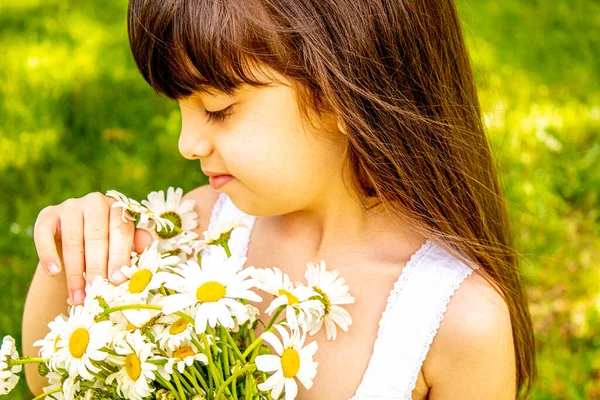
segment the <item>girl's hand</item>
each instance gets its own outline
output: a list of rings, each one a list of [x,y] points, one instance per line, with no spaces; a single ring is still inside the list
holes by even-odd
[[[34,226],[34,241],[41,265],[49,276],[57,276],[64,267],[70,300],[75,304],[82,304],[85,294],[84,290],[86,282],[92,282],[96,276],[108,277],[113,284],[120,284],[126,279],[120,271],[121,266],[129,264],[132,249],[137,252],[142,252],[145,247],[151,245],[152,237],[147,231],[135,229],[133,221],[122,222],[122,209],[110,207],[116,200],[95,191],[79,199],[70,198],[60,204],[44,208],[39,214]],[[84,279],[83,274],[84,270],[86,274]]]

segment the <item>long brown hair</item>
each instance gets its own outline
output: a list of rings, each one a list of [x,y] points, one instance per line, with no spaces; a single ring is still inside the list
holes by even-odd
[[[332,112],[339,117],[348,136],[348,168],[353,188],[366,206],[374,198],[401,220],[426,237],[442,239],[459,258],[465,256],[476,263],[506,301],[511,315],[517,371],[517,389],[526,399],[536,375],[533,331],[525,293],[518,272],[518,254],[514,249],[497,167],[484,131],[478,97],[456,7],[452,0],[227,0],[129,0],[128,29],[131,49],[140,72],[155,91],[172,99],[180,99],[197,91],[215,89],[230,95],[243,84],[263,87],[265,83],[252,74],[252,69],[265,65],[297,84],[299,109],[306,121]]]

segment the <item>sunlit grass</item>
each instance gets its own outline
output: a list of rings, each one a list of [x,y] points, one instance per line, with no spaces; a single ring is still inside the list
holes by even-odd
[[[532,399],[600,399],[600,191],[600,43],[596,37],[600,27],[600,3],[586,0],[531,1],[458,0],[482,104],[484,120],[501,172],[518,251],[522,254],[522,274],[528,290],[536,333],[540,379]],[[7,198],[0,206],[0,283],[0,309],[9,311],[0,313],[0,335],[9,334],[19,337],[23,302],[37,261],[30,232],[38,212],[45,206],[94,191],[121,190],[139,198],[150,191],[176,185],[188,190],[206,182],[196,163],[183,160],[176,150],[181,120],[176,105],[153,95],[137,71],[128,50],[125,19],[126,1],[17,0],[0,2],[0,191]],[[29,399],[24,383],[8,398]]]

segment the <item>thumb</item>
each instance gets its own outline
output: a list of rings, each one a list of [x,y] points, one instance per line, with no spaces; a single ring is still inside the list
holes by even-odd
[[[133,240],[134,247],[134,251],[138,253],[142,253],[146,247],[148,247],[152,244],[153,240],[152,235],[147,231],[143,229],[135,229],[134,236],[134,242]]]

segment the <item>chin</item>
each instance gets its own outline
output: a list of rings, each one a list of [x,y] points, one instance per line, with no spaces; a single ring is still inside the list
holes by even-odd
[[[258,217],[265,217],[282,215],[290,212],[290,210],[281,208],[274,204],[263,201],[259,199],[255,201],[247,196],[238,197],[234,195],[229,195],[231,202],[241,211],[246,214]]]

